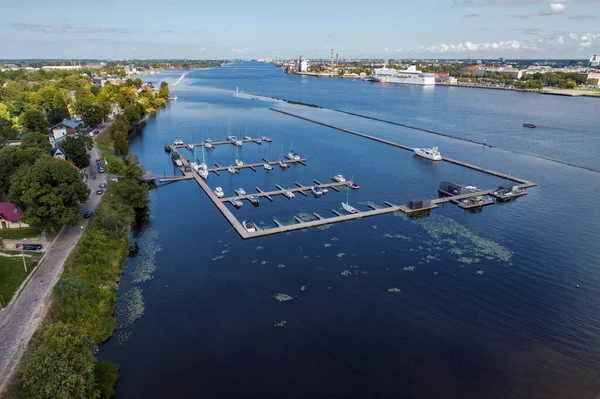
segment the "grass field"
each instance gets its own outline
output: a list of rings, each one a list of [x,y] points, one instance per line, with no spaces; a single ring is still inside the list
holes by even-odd
[[[0,304],[3,308],[9,302],[17,289],[25,279],[34,267],[34,262],[38,260],[41,254],[37,254],[30,258],[26,258],[27,268],[28,272],[25,273],[22,257],[8,257],[0,256]]]
[[[6,229],[0,230],[0,238],[11,239],[15,239],[32,238],[39,237],[41,233],[41,229],[37,228],[23,228],[21,229]]]

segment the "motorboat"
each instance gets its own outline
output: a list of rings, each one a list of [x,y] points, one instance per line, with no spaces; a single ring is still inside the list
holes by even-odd
[[[185,144],[185,148],[186,148],[190,151],[194,151],[195,146],[191,144],[187,144],[186,146]]]
[[[430,148],[414,148],[414,151],[416,155],[432,160],[437,161],[441,161],[442,157],[438,149],[438,147],[434,147]]]
[[[289,167],[290,166],[286,163],[280,160],[279,163],[280,168],[285,169]]]
[[[223,187],[216,187],[214,191],[215,195],[219,198],[223,198],[224,196],[224,192],[222,188]]]
[[[205,168],[199,168],[197,172],[203,179],[207,179],[209,174],[208,170],[205,166]]]
[[[252,140],[252,138],[250,136],[246,135],[242,137],[244,138],[242,139],[247,140]]]
[[[287,197],[289,199],[294,198],[295,196],[295,194],[291,191],[287,190],[283,192],[283,195]]]
[[[183,145],[184,143],[183,141],[178,139],[179,140],[174,140],[173,144],[176,145]]]
[[[359,185],[355,183],[352,183],[348,185],[348,187],[355,190],[360,188],[360,186]]]
[[[244,162],[239,159],[236,159],[235,162],[236,166],[243,166],[244,164]]]
[[[347,180],[342,176],[344,175],[339,174],[334,176],[333,175],[332,179],[337,182],[344,182]]]
[[[237,195],[240,196],[246,195],[246,193],[244,189],[243,188],[239,188],[234,190]]]
[[[211,143],[214,141],[210,138],[207,138],[205,141],[205,143]]]
[[[348,202],[342,202],[342,206],[343,208],[347,213],[354,214],[359,212],[358,210],[350,205],[349,204]]]
[[[290,160],[299,160],[302,158],[296,153],[291,151],[285,156]]]
[[[204,147],[208,149],[213,149],[214,147],[212,143],[213,142],[207,142],[209,141],[205,142]]]
[[[181,160],[177,159],[176,161],[175,159],[175,164],[179,167],[183,166],[183,164]]]
[[[235,136],[230,135],[227,137],[227,141],[231,142],[235,142],[233,141],[237,140],[237,137]]]
[[[252,195],[248,197],[248,199],[254,206],[258,206],[259,204],[259,199],[256,195]]]
[[[268,171],[271,171],[272,169],[272,165],[271,165],[267,162],[266,161],[263,165],[264,169]]]
[[[537,126],[535,124],[529,123],[523,123],[523,127],[530,128],[536,128]]]
[[[311,189],[312,194],[316,197],[320,197],[323,193],[322,189],[318,187],[313,186]]]
[[[256,232],[257,230],[256,226],[253,222],[249,221],[243,221],[242,224],[244,228],[245,228],[247,232],[252,233]]]
[[[323,194],[327,194],[329,192],[328,188],[323,187],[319,187],[321,190]]]
[[[172,151],[172,150],[171,146],[167,145],[165,145],[164,149],[167,153],[171,153]]]
[[[241,208],[243,206],[243,202],[241,201],[239,197],[234,197],[231,201],[232,205],[236,208]]]
[[[241,147],[243,145],[243,141],[236,138],[233,142],[236,146]]]
[[[236,174],[237,172],[237,171],[234,167],[230,165],[227,170],[229,170],[227,171],[231,174]]]

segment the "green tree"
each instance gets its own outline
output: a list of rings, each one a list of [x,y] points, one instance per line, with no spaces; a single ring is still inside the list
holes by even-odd
[[[125,107],[123,113],[129,124],[129,126],[138,126],[143,116],[144,109],[140,109],[139,104],[135,103],[136,104],[130,104]]]
[[[79,204],[88,200],[90,191],[86,184],[82,181],[78,172],[74,166],[63,160],[47,157],[41,157],[32,166],[18,169],[16,173],[10,178],[9,200],[25,209],[24,220],[29,224],[40,227],[51,227],[59,225],[76,225],[79,221]]]
[[[16,138],[18,134],[18,130],[14,128],[13,123],[9,120],[0,118],[0,148],[8,140],[12,140]]]
[[[170,95],[170,90],[168,85],[169,84],[163,81],[164,82],[161,82],[159,91],[158,95],[166,101],[169,99]]]
[[[61,144],[67,158],[71,162],[80,169],[88,167],[90,162],[91,157],[88,151],[92,149],[93,145],[91,138],[84,136],[68,136],[63,140]]]
[[[101,89],[100,87],[92,85],[91,87],[90,85],[90,92],[95,96],[96,96],[100,93]]]
[[[93,105],[84,113],[82,118],[84,123],[87,127],[95,127],[101,123],[105,116],[105,112],[102,106],[97,105]]]
[[[61,107],[57,108],[54,108],[49,111],[47,115],[48,122],[49,122],[51,126],[53,126],[61,122],[65,119],[66,119],[70,118],[70,114],[67,107]]]
[[[566,81],[566,88],[569,89],[575,89],[577,85],[577,84],[574,80],[570,80],[570,79]]]
[[[53,99],[53,108],[60,108],[67,107],[68,105],[68,101],[66,95],[61,92],[62,91],[57,91],[54,96]]]
[[[46,134],[41,133],[36,131],[28,132],[21,143],[21,148],[25,149],[32,148],[37,148],[45,150],[49,150],[51,147],[51,145]]]
[[[121,179],[112,185],[114,194],[121,201],[129,204],[135,208],[138,209],[144,208],[148,202],[148,189],[146,185],[139,184],[139,180],[132,178],[127,178],[125,179]]]
[[[60,322],[44,326],[38,344],[33,352],[32,357],[27,363],[22,375],[23,391],[23,397],[31,399],[44,399],[99,398],[100,394],[96,386],[94,372],[94,365],[95,361],[89,338],[80,332],[77,327]]]
[[[143,83],[142,79],[141,78],[137,78],[133,80],[133,84],[136,89],[140,89],[142,87]]]
[[[46,151],[36,148],[25,149],[16,147],[7,147],[0,149],[0,194],[7,196],[10,188],[10,178],[20,167],[33,165],[37,159],[50,156]]]
[[[109,361],[101,361],[96,368],[96,375],[97,385],[103,398],[111,398],[114,396],[116,384],[118,383],[119,379],[119,364]]]
[[[127,119],[122,114],[118,114],[115,118],[111,127],[111,133],[114,143],[114,149],[117,154],[127,154],[129,151],[129,125]]]
[[[48,122],[45,114],[41,110],[33,108],[25,112],[21,117],[21,123],[27,132],[38,132],[42,133],[47,134],[49,129]]]

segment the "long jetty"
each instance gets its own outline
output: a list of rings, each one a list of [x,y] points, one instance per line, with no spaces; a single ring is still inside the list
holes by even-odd
[[[270,108],[270,110],[310,122],[335,129],[385,144],[389,145],[409,151],[414,152],[414,148],[398,143],[366,134],[353,130],[341,127],[321,121],[313,119],[289,112],[274,108]],[[500,172],[484,168],[451,158],[443,157],[443,161],[455,164],[491,175],[512,181],[518,183],[518,188],[522,189],[536,186],[537,184],[533,182]]]

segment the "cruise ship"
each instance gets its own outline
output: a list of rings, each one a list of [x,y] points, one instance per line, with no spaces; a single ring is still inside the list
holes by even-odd
[[[373,74],[368,79],[372,81],[383,83],[410,84],[417,85],[435,85],[435,74],[426,74],[416,69],[416,66],[412,65],[405,70],[398,70],[386,67],[378,69],[374,69]]]

